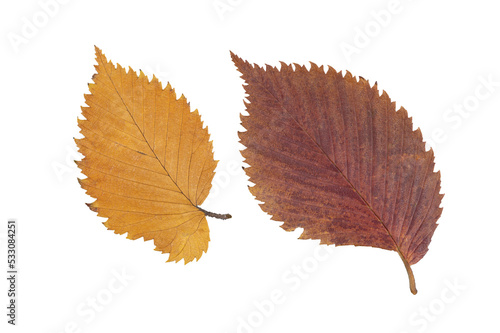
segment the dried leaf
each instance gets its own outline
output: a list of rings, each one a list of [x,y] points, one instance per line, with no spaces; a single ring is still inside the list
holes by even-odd
[[[261,208],[272,216],[273,220],[284,221],[281,227],[288,231],[303,227],[302,239],[319,239],[324,244],[369,246],[395,251],[400,255],[408,272],[412,294],[417,292],[411,267],[425,255],[441,214],[440,173],[434,171],[434,155],[432,150],[426,151],[420,130],[412,131],[412,121],[403,107],[398,110],[385,92],[380,95],[377,85],[372,86],[363,78],[355,79],[348,71],[345,76],[329,67],[327,72],[313,63],[310,70],[298,65],[292,66],[281,63],[281,68],[253,66],[232,53],[232,58],[246,83],[245,87],[249,103],[245,103],[249,116],[242,116],[242,124],[246,131],[239,134],[245,148],[242,153],[250,167],[245,169],[255,186],[250,188],[251,193],[262,202]]]
[[[143,237],[145,241],[153,239],[157,250],[169,254],[168,261],[179,261],[183,258],[185,263],[199,258],[208,249],[209,233],[206,215],[228,218],[229,216],[209,213],[199,207],[206,198],[210,190],[216,164],[214,160],[208,130],[204,128],[197,110],[191,112],[185,96],[178,98],[169,83],[163,90],[160,82],[154,77],[150,82],[141,70],[139,76],[131,69],[127,71],[119,65],[115,67],[96,46],[97,72],[93,77],[94,84],[88,84],[91,94],[85,95],[86,107],[82,107],[83,120],[78,119],[78,123],[84,138],[76,140],[79,151],[86,157],[77,163],[87,178],[78,180],[89,195],[97,199],[88,206],[100,216],[108,218],[104,225],[118,234],[128,233],[127,239],[136,239]]]

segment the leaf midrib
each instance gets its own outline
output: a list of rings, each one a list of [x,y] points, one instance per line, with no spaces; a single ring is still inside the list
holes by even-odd
[[[279,98],[272,93],[260,80],[256,80],[265,91],[275,99],[280,106],[286,113],[299,127],[314,144],[323,154],[342,176],[344,179],[355,192],[363,202],[370,210],[375,217],[381,224],[393,242],[396,248],[396,252],[400,255],[405,265],[409,267],[407,259],[402,252],[398,244],[382,220],[367,201],[349,180],[340,169],[334,161],[332,161],[328,155],[323,149],[316,141],[292,115],[284,106]]]
[[[175,185],[179,191],[189,202],[193,207],[199,210],[199,207],[193,203],[190,199],[180,188],[176,181],[172,177],[164,165],[163,165],[148,141],[145,136],[143,132],[133,116],[124,100],[118,90],[106,67],[107,62],[104,62],[102,58],[102,54],[98,54],[100,62],[103,66],[104,70],[112,85],[115,91],[122,102],[125,108],[129,114],[134,124],[137,128],[141,134],[144,140],[153,154],[155,158],[172,181]]]

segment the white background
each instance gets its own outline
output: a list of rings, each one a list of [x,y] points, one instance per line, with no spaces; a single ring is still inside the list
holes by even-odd
[[[1,3],[0,175],[1,267],[5,269],[5,228],[8,217],[18,219],[19,266],[18,327],[6,325],[6,278],[0,278],[0,331],[17,332],[289,332],[499,332],[499,221],[498,214],[500,179],[498,172],[500,84],[499,12],[492,0],[460,1],[402,0],[391,6],[390,0],[324,1],[207,0],[203,1],[51,1],[58,6],[44,6],[49,0]],[[253,63],[278,65],[280,61],[329,65],[379,83],[399,105],[403,105],[435,149],[437,168],[442,171],[443,213],[426,257],[413,267],[419,294],[411,295],[404,266],[395,252],[359,247],[318,247],[318,241],[296,240],[301,231],[285,232],[263,212],[247,190],[248,180],[238,169],[243,165],[237,135],[240,112],[244,112],[242,80],[230,59],[229,49]],[[153,250],[153,242],[132,241],[106,230],[101,219],[83,203],[92,201],[77,184],[78,171],[71,161],[79,156],[72,138],[78,136],[77,119],[94,70],[94,44],[101,48],[110,60],[171,82],[200,112],[214,142],[215,157],[220,161],[212,190],[204,209],[234,215],[229,221],[209,219],[211,240],[208,252],[194,264],[165,263],[167,256]],[[130,277],[122,284],[114,275],[124,273]],[[342,50],[349,46],[358,52],[350,55]],[[96,297],[98,312],[88,304]],[[272,294],[282,295],[271,307]],[[218,11],[214,4],[230,6]],[[483,84],[489,79],[497,84]]]

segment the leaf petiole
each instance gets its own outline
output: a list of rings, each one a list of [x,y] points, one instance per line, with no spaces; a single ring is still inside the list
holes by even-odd
[[[224,220],[229,219],[232,217],[230,214],[222,214],[214,213],[207,211],[200,207],[196,206],[196,208],[197,208],[201,211],[207,216],[213,217],[215,218]]]
[[[406,259],[404,257],[399,250],[397,251],[401,258],[405,266],[409,279],[410,289],[412,293],[412,294],[416,295],[417,293],[416,285],[414,276],[410,265]]]

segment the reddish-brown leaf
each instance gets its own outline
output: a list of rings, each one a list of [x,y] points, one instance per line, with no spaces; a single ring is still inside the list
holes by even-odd
[[[240,133],[241,142],[246,147],[242,153],[250,167],[245,169],[255,186],[250,188],[251,193],[262,202],[261,208],[272,216],[272,220],[283,221],[282,228],[289,231],[299,227],[304,229],[300,239],[319,239],[324,244],[369,246],[396,251],[402,259],[409,275],[411,292],[416,293],[414,278],[410,266],[418,262],[426,253],[441,213],[440,172],[434,172],[434,155],[432,150],[426,152],[420,129],[413,131],[412,122],[404,108],[397,110],[385,91],[380,95],[377,85],[372,86],[363,78],[356,79],[348,71],[346,76],[330,67],[326,71],[313,63],[310,70],[298,65],[292,66],[281,63],[281,69],[269,66],[265,68],[253,65],[232,54],[232,58],[246,83],[248,116],[242,116],[242,124],[247,131]]]

